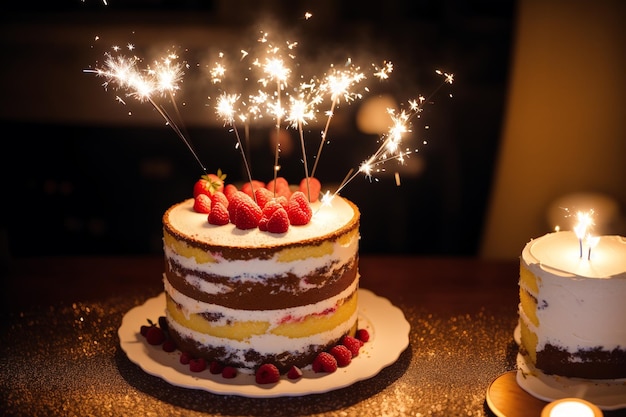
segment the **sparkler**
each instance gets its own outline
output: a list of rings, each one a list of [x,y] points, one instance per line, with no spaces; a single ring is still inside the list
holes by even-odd
[[[235,105],[241,96],[234,94],[224,94],[218,98],[216,109],[218,115],[223,118],[224,122],[231,125],[236,137],[238,146],[241,152],[245,168],[251,188],[254,191],[251,173],[248,163],[245,151],[241,143],[241,141],[235,122]],[[253,191],[252,195],[256,203],[256,195]]]
[[[330,64],[329,70],[321,77],[299,74],[293,75],[289,62],[295,62],[297,42],[287,42],[278,45],[271,42],[267,31],[262,33],[257,43],[262,46],[249,51],[241,49],[239,63],[243,65],[244,71],[231,71],[225,60],[226,55],[220,51],[217,61],[208,73],[212,84],[217,86],[221,93],[217,95],[215,109],[217,115],[234,132],[248,178],[252,186],[252,178],[249,160],[246,154],[249,146],[243,146],[237,126],[239,122],[244,124],[247,144],[250,122],[262,119],[266,116],[274,120],[277,138],[274,158],[273,177],[276,181],[279,169],[280,142],[278,138],[283,121],[298,131],[308,192],[309,178],[315,175],[324,145],[329,142],[328,134],[335,111],[341,102],[350,103],[362,97],[367,88],[357,91],[357,87],[367,78],[364,72],[348,58],[342,69]],[[188,139],[162,105],[158,104],[155,97],[159,95],[168,96],[179,118],[180,114],[174,97],[184,74],[183,65],[177,62],[177,55],[169,54],[149,67],[139,70],[140,59],[136,56],[126,57],[119,53],[120,48],[114,47],[115,54],[106,52],[103,67],[83,70],[107,79],[103,84],[106,89],[110,84],[126,91],[126,96],[151,104],[186,145],[204,172],[205,168]],[[408,102],[408,109],[399,111],[387,109],[392,122],[388,132],[380,137],[380,147],[356,169],[351,169],[333,194],[326,192],[321,201],[329,201],[361,173],[371,179],[379,166],[391,160],[403,163],[405,157],[418,150],[401,149],[403,137],[411,131],[411,120],[419,116],[425,103],[445,84],[453,84],[453,75],[437,70],[437,74],[443,77],[443,81],[428,99],[421,96]],[[304,125],[315,119],[323,103],[328,103],[328,109],[324,112],[326,119],[313,167],[309,174],[304,135]],[[254,85],[252,93],[228,92],[227,77],[232,73],[243,77],[236,84]],[[381,67],[372,64],[372,76],[380,80],[387,80],[394,67],[390,62],[384,62]],[[128,49],[132,51],[135,47],[129,44]],[[292,80],[300,80],[299,85]],[[283,107],[283,97],[287,106]]]
[[[428,98],[421,96],[408,102],[409,109],[397,112],[396,110],[388,108],[387,111],[392,121],[392,123],[387,133],[381,137],[381,144],[375,152],[359,166],[358,170],[352,174],[353,170],[349,172],[333,195],[327,193],[323,198],[329,202],[336,195],[361,172],[367,177],[371,178],[376,166],[383,164],[388,161],[393,160],[403,163],[405,156],[417,151],[405,150],[401,150],[400,148],[404,133],[411,133],[410,123],[413,118],[417,117],[422,112],[424,103],[428,103],[440,88],[446,84],[452,84],[454,76],[450,74],[437,70],[436,73],[444,78],[442,82],[431,94]],[[379,77],[383,77],[387,75],[387,71],[379,72]]]
[[[103,85],[106,90],[111,84],[115,84],[119,88],[127,91],[126,95],[134,98],[141,102],[149,102],[153,107],[188,148],[206,175],[207,171],[190,142],[164,107],[156,102],[154,95],[168,95],[178,116],[180,117],[174,96],[184,75],[183,67],[181,63],[176,62],[177,56],[171,53],[159,60],[155,61],[153,68],[149,67],[142,69],[138,69],[138,64],[141,60],[136,56],[127,57],[117,53],[121,49],[118,47],[112,47],[116,54],[106,53],[103,68],[84,69],[83,72],[95,74],[106,79]],[[133,50],[134,46],[129,44],[128,49]]]

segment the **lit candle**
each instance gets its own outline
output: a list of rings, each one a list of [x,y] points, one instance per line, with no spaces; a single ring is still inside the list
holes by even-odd
[[[586,238],[586,242],[588,246],[588,255],[587,259],[591,261],[591,251],[598,243],[601,237],[597,236],[593,236],[589,235]]]
[[[576,398],[565,398],[563,399],[557,400],[550,403],[542,409],[541,417],[602,417],[603,415],[602,411],[595,405],[587,401]]]
[[[578,211],[577,216],[578,222],[573,229],[578,239],[579,245],[579,256],[582,260],[583,256],[583,239],[588,238],[588,229],[594,224],[592,219],[593,211],[587,212],[582,212]],[[591,245],[589,248],[589,256],[590,258]]]

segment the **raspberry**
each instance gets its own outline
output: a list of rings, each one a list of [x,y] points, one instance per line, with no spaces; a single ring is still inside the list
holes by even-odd
[[[271,233],[283,233],[287,232],[290,224],[286,210],[281,207],[273,213],[267,222],[267,231]]]
[[[303,373],[301,369],[294,365],[288,370],[287,375],[288,379],[292,380],[299,379],[301,376],[302,378]]]
[[[237,369],[231,366],[225,366],[222,371],[221,373],[223,378],[230,379],[235,378],[237,375]]]
[[[198,212],[199,213],[209,213],[211,209],[211,197],[205,194],[198,194],[195,198],[193,207],[194,211]]]
[[[348,366],[351,362],[352,358],[352,354],[350,350],[346,346],[342,345],[337,345],[330,349],[329,353],[335,358],[337,362],[337,366],[342,367]]]
[[[229,213],[227,207],[222,203],[217,201],[212,205],[211,210],[207,218],[208,223],[215,225],[224,225],[228,224],[230,220]]]
[[[149,330],[154,325],[142,325],[140,328],[140,334],[145,337],[146,337]]]
[[[192,359],[193,359],[190,353],[186,352],[181,352],[180,356],[179,357],[179,362],[184,365],[185,365],[189,364]]]
[[[212,206],[218,202],[222,203],[226,208],[228,205],[228,199],[224,193],[220,191],[216,191],[211,197],[211,206]]]
[[[206,363],[205,359],[201,358],[196,358],[198,359],[191,359],[189,362],[189,368],[191,372],[201,372],[205,370],[207,366]]]
[[[249,229],[257,227],[259,221],[262,215],[262,211],[250,196],[241,191],[236,191],[230,198],[228,209],[230,220],[238,229]]]
[[[319,180],[313,177],[308,177],[308,186],[307,183],[307,178],[303,178],[299,185],[299,191],[303,192],[308,197],[309,202],[315,202],[319,199],[319,195],[321,190],[321,185]]]
[[[216,361],[211,361],[211,362],[209,365],[209,371],[213,374],[219,374],[223,372],[224,367],[220,362]]]
[[[149,344],[154,345],[158,345],[162,344],[165,340],[165,335],[162,329],[156,326],[151,326],[148,330],[146,335],[146,339]]]
[[[242,185],[241,190],[243,192],[247,194],[251,197],[255,194],[258,189],[265,188],[265,183],[261,181],[256,180],[252,180],[247,182]]]
[[[277,177],[276,179],[269,182],[266,186],[267,189],[272,192],[273,196],[283,196],[289,199],[291,195],[291,192],[288,181],[283,177]]]
[[[267,363],[261,365],[257,370],[255,374],[255,380],[257,384],[269,384],[278,382],[280,379],[280,374],[278,368],[272,364]]]
[[[320,352],[313,361],[312,366],[313,371],[317,373],[324,372],[328,373],[332,373],[336,371],[338,366],[337,361],[334,356],[327,352]]]
[[[258,228],[263,231],[268,231],[267,224],[269,219],[276,210],[284,207],[275,199],[271,199],[263,207],[261,220],[260,218],[259,223]]]
[[[224,188],[223,192],[224,194],[230,202],[230,200],[231,196],[238,191],[237,187],[232,184],[227,184]]]
[[[369,332],[365,329],[358,329],[355,337],[364,343],[368,342],[370,338],[370,336]]]
[[[300,191],[295,191],[289,200],[287,211],[290,222],[293,225],[303,225],[307,224],[311,220],[312,214],[312,210],[309,202],[304,193]]]
[[[274,196],[272,192],[265,188],[257,188],[259,189],[255,189],[255,194],[254,192],[256,202],[260,208],[264,208],[268,202],[272,200]]]
[[[167,339],[163,342],[162,349],[166,352],[172,352],[176,350],[176,343],[171,339]]]
[[[363,342],[356,338],[351,336],[345,336],[342,340],[342,344],[347,347],[350,352],[351,352],[353,357],[354,357],[358,356],[360,348],[362,347],[363,343]]]

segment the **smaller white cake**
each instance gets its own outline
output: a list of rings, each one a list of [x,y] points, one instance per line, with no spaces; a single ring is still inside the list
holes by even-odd
[[[546,374],[589,379],[615,379],[626,378],[626,238],[618,236],[601,236],[590,252],[588,246],[583,242],[581,251],[581,243],[574,232],[567,231],[550,233],[529,242],[521,254],[519,287],[520,293],[519,317],[520,331],[520,352],[529,364]]]

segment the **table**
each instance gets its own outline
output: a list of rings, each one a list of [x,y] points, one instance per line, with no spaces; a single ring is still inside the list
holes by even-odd
[[[329,393],[287,398],[264,399],[217,395],[203,391],[176,387],[145,373],[129,360],[120,348],[117,334],[122,318],[127,311],[162,292],[163,259],[159,257],[59,257],[11,259],[5,269],[0,358],[0,403],[6,415],[46,415],[177,416],[230,415],[286,416],[301,415],[357,416],[492,416],[484,397],[490,383],[505,372],[514,370],[517,347],[512,336],[517,318],[518,261],[488,261],[470,258],[387,256],[366,255],[360,259],[361,286],[387,298],[403,311],[411,326],[409,346],[396,362],[372,378]]]

